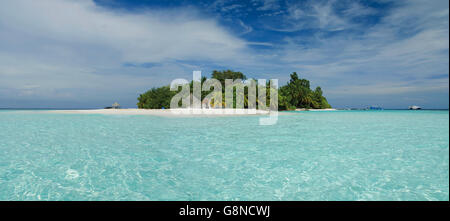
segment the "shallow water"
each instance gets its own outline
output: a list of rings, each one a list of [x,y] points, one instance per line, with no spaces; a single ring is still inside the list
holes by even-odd
[[[131,116],[56,114],[49,114],[42,111],[0,111],[0,200],[449,200],[449,111],[354,111],[302,112],[279,116],[278,124],[271,126],[258,126],[259,117],[173,118],[149,116]]]

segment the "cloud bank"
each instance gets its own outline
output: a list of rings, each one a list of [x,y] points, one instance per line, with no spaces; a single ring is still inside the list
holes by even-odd
[[[203,70],[205,75],[212,69],[237,69],[252,77],[263,78],[279,78],[281,84],[288,80],[289,73],[296,71],[316,85],[322,86],[329,101],[334,107],[360,107],[371,105],[399,108],[414,104],[432,108],[448,108],[449,38],[449,10],[447,1],[372,1],[298,1],[253,0],[248,2],[218,0],[213,3],[202,3],[172,7],[150,7],[133,9],[106,7],[91,0],[28,0],[0,1],[0,107],[102,107],[118,100],[123,106],[134,107],[138,95],[151,87],[167,84],[173,79],[181,77],[190,79],[193,70]]]
[[[243,56],[246,45],[244,41],[230,34],[218,25],[216,20],[198,17],[196,10],[184,10],[178,9],[153,11],[148,9],[137,13],[107,10],[98,6],[90,0],[79,1],[57,0],[27,1],[20,0],[16,1],[3,1],[0,10],[0,78],[1,98],[64,100],[73,99],[75,103],[87,99],[95,99],[99,101],[110,93],[110,99],[118,99],[126,95],[121,93],[131,93],[136,97],[137,90],[157,84],[163,77],[170,81],[175,74],[186,73],[185,67],[175,62],[181,60],[225,63],[239,59],[245,60]],[[156,68],[147,68],[142,64],[158,64]],[[123,64],[137,64],[133,69]]]

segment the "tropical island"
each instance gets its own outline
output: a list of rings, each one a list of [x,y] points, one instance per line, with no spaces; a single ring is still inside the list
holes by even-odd
[[[289,81],[286,85],[279,87],[278,92],[278,110],[312,109],[324,109],[331,108],[331,106],[323,95],[322,87],[317,87],[313,90],[311,90],[309,80],[299,78],[296,72],[293,72]],[[179,91],[171,91],[169,85],[165,86],[155,87],[142,94],[138,97],[138,101],[137,105],[139,109],[162,109],[169,108],[171,100]],[[236,80],[236,79],[247,80],[247,78],[243,73],[230,70],[226,70],[220,71],[214,70],[211,75],[211,79],[217,79],[223,85],[225,85],[225,79],[229,79]],[[244,105],[247,109],[249,104],[248,99],[249,92],[248,86],[245,86],[244,91]],[[225,100],[225,94],[221,93],[222,98],[221,103],[217,104],[213,98],[211,101],[211,106],[215,107],[219,106],[223,107]],[[267,83],[267,100],[270,101],[270,95],[274,88]],[[213,91],[202,91],[200,100],[204,101],[205,97]],[[190,88],[192,94],[193,85],[193,81],[190,81]],[[201,81],[202,85],[207,79],[206,77],[202,77]],[[234,107],[236,104],[236,96],[233,96]],[[225,92],[225,88],[223,87],[221,92]],[[236,89],[234,89],[233,94],[236,95]],[[257,103],[260,103],[257,98]]]

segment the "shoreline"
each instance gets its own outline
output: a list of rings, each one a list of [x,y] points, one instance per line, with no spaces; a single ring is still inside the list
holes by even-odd
[[[65,114],[92,114],[115,115],[138,115],[149,116],[172,117],[215,117],[238,116],[268,116],[276,112],[279,115],[293,115],[292,111],[282,111],[272,112],[265,110],[243,109],[148,109],[128,108],[126,109],[79,109],[57,110],[43,110],[38,112],[42,113]],[[327,109],[294,109],[295,112],[311,111],[315,111],[319,112],[324,111],[336,111],[339,109],[329,108]]]
[[[299,108],[300,109],[295,109],[295,111],[337,111],[337,109],[333,108],[317,109],[313,109]]]
[[[93,114],[116,115],[148,115],[152,116],[173,117],[201,117],[232,116],[266,116],[270,115],[271,111],[260,110],[238,109],[93,109],[91,110],[49,110],[44,113],[70,114]],[[277,113],[280,114],[280,112]]]

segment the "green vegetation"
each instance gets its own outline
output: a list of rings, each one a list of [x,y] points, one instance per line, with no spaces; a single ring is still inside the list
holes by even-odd
[[[168,86],[162,86],[164,87],[157,88],[153,88],[145,93],[140,95],[138,99],[139,102],[137,104],[138,108],[143,109],[160,109],[164,107],[169,109],[170,105],[171,98],[178,92],[174,91],[170,91],[170,87]]]
[[[287,85],[283,86],[279,89],[279,109],[283,110],[284,109],[288,110],[297,108],[318,109],[331,108],[326,99],[323,95],[322,89],[318,86],[313,92],[310,88],[310,82],[305,79],[299,79],[297,73],[295,72],[290,75],[291,78]]]
[[[331,108],[323,94],[322,90],[319,86],[314,90],[310,90],[310,83],[308,80],[299,78],[296,72],[295,72],[290,75],[291,79],[287,84],[278,89],[278,105],[279,110],[292,110],[297,108],[318,109]],[[169,108],[171,99],[179,91],[170,91],[170,86],[164,86],[159,88],[154,88],[139,96],[137,106],[144,109],[154,109]],[[231,71],[232,70],[218,71],[214,70],[211,77],[220,81],[222,85],[222,103],[220,104],[215,100],[211,100],[212,106],[220,106],[224,107],[225,97],[225,79],[240,79],[244,80],[248,78],[243,73]],[[247,85],[244,89],[244,106],[248,108],[248,88]],[[267,98],[267,105],[269,105],[271,91],[277,90],[273,88],[270,88],[268,83],[266,88]],[[213,91],[202,91],[201,96],[202,100]],[[193,88],[193,82],[191,81],[190,85],[191,93]],[[235,95],[233,103],[236,107],[236,97]],[[200,80],[204,82],[208,79],[204,77]],[[236,95],[236,87],[234,88],[234,94]],[[216,97],[221,95],[214,95],[211,97]],[[256,99],[257,103],[261,102],[257,99]]]

